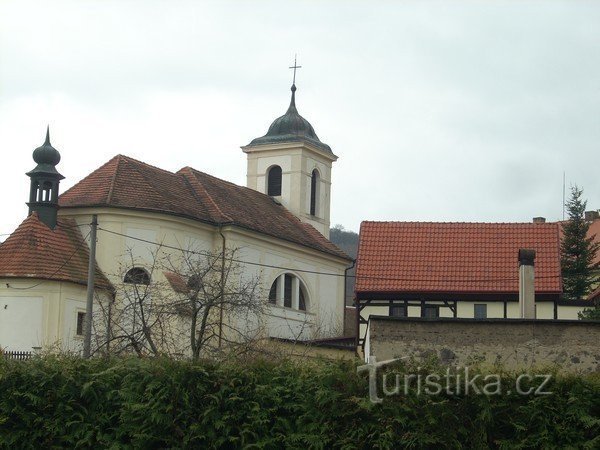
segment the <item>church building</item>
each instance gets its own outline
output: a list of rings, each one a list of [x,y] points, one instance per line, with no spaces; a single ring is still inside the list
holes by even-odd
[[[51,146],[49,132],[44,144],[34,151],[35,168],[27,174],[31,180],[28,217],[0,246],[0,348],[17,351],[55,347],[65,350],[77,350],[81,347],[86,294],[90,228],[93,216],[98,217],[95,283],[97,307],[118,306],[128,285],[154,285],[177,290],[173,274],[156,264],[158,254],[169,260],[180,252],[213,253],[235,251],[235,261],[243,269],[242,277],[258,279],[257,291],[266,305],[266,312],[260,319],[265,337],[304,341],[341,335],[343,327],[345,270],[352,262],[351,258],[329,241],[331,175],[333,162],[337,159],[330,147],[319,139],[311,124],[298,113],[295,96],[296,86],[292,85],[291,101],[287,112],[273,122],[264,136],[255,139],[241,149],[247,156],[247,187],[239,186],[187,166],[174,173],[124,155],[116,155],[59,196],[59,182],[63,177],[56,169],[61,154]],[[95,322],[96,333],[112,333],[101,324]]]

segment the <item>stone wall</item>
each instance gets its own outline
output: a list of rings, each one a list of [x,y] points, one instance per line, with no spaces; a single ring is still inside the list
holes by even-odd
[[[442,363],[461,366],[478,364],[487,365],[499,364],[506,369],[519,369],[552,365],[568,371],[600,371],[600,322],[572,320],[477,319],[439,319],[395,318],[380,316],[370,316],[365,351],[367,355],[376,356],[379,361],[408,356],[416,359],[437,357]]]

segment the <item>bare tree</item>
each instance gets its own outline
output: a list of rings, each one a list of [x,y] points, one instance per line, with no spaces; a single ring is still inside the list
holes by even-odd
[[[254,341],[263,333],[262,319],[266,306],[266,300],[258,277],[249,275],[236,260],[239,249],[227,250],[223,252],[182,252],[177,258],[167,257],[168,270],[165,275],[173,288],[176,297],[170,302],[177,313],[188,318],[187,337],[192,358],[196,359],[203,355],[222,351]]]
[[[114,304],[100,306],[99,312],[110,325],[104,342],[98,342],[99,347],[110,348],[110,353],[133,352],[138,355],[150,355],[189,356],[195,359],[202,357],[213,356],[245,346],[264,335],[262,319],[267,304],[258,276],[250,276],[237,261],[238,249],[214,252],[185,250],[173,253],[166,253],[160,247],[153,254],[151,265],[142,269],[129,251],[125,268],[119,276],[123,282],[118,286]]]

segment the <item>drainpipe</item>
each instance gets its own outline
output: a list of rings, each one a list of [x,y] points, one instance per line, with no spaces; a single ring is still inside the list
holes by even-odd
[[[219,224],[218,229],[220,234],[222,238],[222,253],[221,257],[222,261],[221,270],[221,279],[220,294],[221,298],[219,316],[219,330],[218,347],[221,348],[222,344],[223,320],[223,313],[224,291],[225,262],[226,239],[224,234],[222,232],[222,226],[223,225]]]
[[[518,253],[519,265],[519,299],[520,317],[526,319],[535,319],[536,315],[535,310],[535,292],[534,263],[536,252],[532,249],[519,249]]]
[[[345,332],[346,322],[346,305],[347,291],[347,287],[348,271],[355,267],[355,260],[353,260],[351,265],[345,269],[344,278],[344,288],[343,303],[344,311],[343,318],[344,322],[343,323],[343,328]]]

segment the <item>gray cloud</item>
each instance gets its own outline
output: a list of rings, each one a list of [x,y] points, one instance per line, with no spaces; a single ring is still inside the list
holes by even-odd
[[[298,108],[341,159],[334,166],[332,221],[356,230],[363,219],[522,221],[539,214],[556,220],[561,215],[562,173],[585,189],[590,208],[600,207],[600,185],[595,169],[600,130],[597,106],[600,102],[600,4],[591,2],[550,1],[362,2],[237,2],[87,1],[27,2],[0,3],[0,147],[7,156],[2,165],[3,184],[13,192],[0,223],[0,233],[12,230],[24,217],[27,180],[23,173],[31,168],[30,152],[41,143],[45,122],[53,123],[53,140],[63,153],[62,170],[66,188],[117,153],[125,153],[173,171],[186,164],[240,184],[245,182],[245,156],[238,147],[265,133],[270,122],[285,111],[289,98],[290,73],[287,66],[296,51],[299,55]]]

